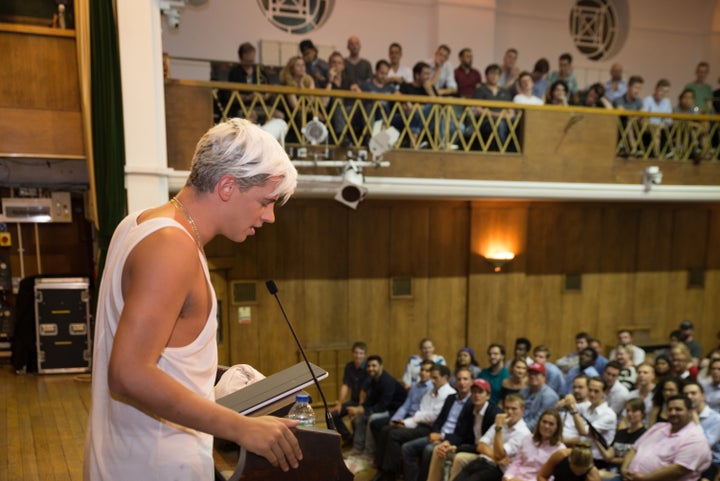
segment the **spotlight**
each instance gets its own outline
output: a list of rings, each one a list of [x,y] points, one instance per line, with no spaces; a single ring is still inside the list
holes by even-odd
[[[373,131],[378,130],[374,133],[369,142],[369,149],[372,155],[374,161],[380,160],[384,154],[392,149],[399,137],[399,132],[395,127],[390,127],[380,132],[379,127],[376,122],[376,127]]]
[[[302,128],[302,133],[311,145],[317,145],[323,142],[327,139],[328,135],[328,131],[326,126],[315,116],[312,120],[307,123],[305,127]]]
[[[355,210],[360,202],[363,200],[368,191],[363,185],[365,181],[360,168],[351,161],[349,161],[343,172],[343,181],[338,191],[335,196],[335,200]]]
[[[285,136],[288,130],[288,124],[283,119],[274,118],[263,124],[261,128],[272,135],[279,142],[284,149],[285,146]]]
[[[662,183],[663,174],[658,166],[649,166],[644,169],[643,173],[643,177],[644,191],[648,193],[651,189],[652,185],[657,185]]]

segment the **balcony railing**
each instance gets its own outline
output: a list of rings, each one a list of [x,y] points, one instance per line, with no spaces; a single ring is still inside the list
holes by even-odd
[[[253,85],[223,82],[179,81],[182,85],[207,88],[211,92],[216,122],[235,116],[249,118],[259,123],[275,118],[282,118],[289,124],[285,143],[301,146],[309,144],[302,131],[312,119],[321,122],[328,131],[327,144],[336,147],[364,148],[372,137],[374,124],[379,121],[382,128],[395,127],[400,134],[394,148],[399,149],[492,153],[515,156],[523,154],[525,122],[528,110],[570,113],[567,129],[587,115],[616,117],[617,134],[614,139],[608,138],[608,142],[614,142],[616,156],[683,161],[718,161],[720,154],[720,116],[646,113],[583,107],[529,106],[503,102],[490,102],[471,99],[411,96],[317,89],[312,90],[270,85]]]

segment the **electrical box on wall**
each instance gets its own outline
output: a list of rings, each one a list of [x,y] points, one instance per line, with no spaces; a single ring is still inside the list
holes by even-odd
[[[18,197],[2,198],[2,215],[1,222],[31,223],[52,223],[61,222],[68,223],[72,222],[71,196],[69,192],[53,192],[50,197],[32,198]]]

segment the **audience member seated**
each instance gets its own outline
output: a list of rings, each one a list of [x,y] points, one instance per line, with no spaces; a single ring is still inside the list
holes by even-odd
[[[359,86],[351,80],[345,72],[345,63],[341,53],[336,51],[331,54],[328,62],[329,66],[328,81],[326,86],[326,90],[360,91]],[[325,110],[330,117],[333,130],[342,144],[347,137],[343,131],[348,121],[347,117],[352,108],[353,99],[346,99],[333,97],[326,99]]]
[[[455,382],[455,374],[462,368],[466,368],[471,371],[473,380],[479,376],[481,370],[475,358],[474,350],[468,347],[463,347],[458,351],[454,370],[449,382],[454,388]]]
[[[511,110],[495,108],[474,107],[474,113],[476,117],[483,117],[480,126],[480,134],[482,138],[489,141],[490,148],[496,150],[500,150],[500,146],[505,144],[509,130],[508,121],[514,114]],[[481,100],[511,102],[512,99],[508,91],[500,87],[498,84],[500,73],[500,67],[496,64],[491,64],[485,70],[485,76],[486,82],[474,90],[473,98]]]
[[[664,379],[672,376],[672,362],[668,355],[661,354],[655,356],[654,363],[654,368],[656,380],[657,383]]]
[[[348,416],[352,422],[354,431],[353,438],[353,450],[350,454],[359,454],[364,452],[367,456],[374,454],[374,440],[370,431],[369,422],[381,416],[390,416],[405,400],[407,392],[400,383],[384,370],[381,357],[377,355],[372,355],[367,358],[367,373],[368,377],[364,389],[365,393],[364,401],[357,406],[351,406],[347,408]]]
[[[694,326],[692,322],[687,319],[680,324],[679,328],[681,332],[681,340],[687,347],[690,351],[693,364],[698,365],[703,355],[702,347],[699,342],[694,339]]]
[[[417,62],[413,68],[413,83],[402,83],[399,88],[398,92],[405,95],[426,96],[436,97],[438,94],[430,79],[430,66],[424,62]],[[421,106],[417,106],[409,102],[403,102],[402,107],[405,117],[408,118],[409,129],[412,139],[406,139],[408,142],[412,140],[413,146],[419,145],[422,140],[423,120],[430,122],[432,104],[428,104]],[[401,116],[399,113],[394,116],[392,123],[401,133],[404,129],[404,124]]]
[[[620,416],[624,407],[625,403],[629,397],[629,390],[623,384],[619,382],[619,378],[621,367],[617,361],[610,361],[603,372],[602,377],[606,383],[605,398],[608,404],[615,412],[617,416]]]
[[[612,109],[612,104],[604,97],[605,93],[604,86],[600,83],[594,83],[585,90],[580,92],[577,105],[584,107],[594,107]]]
[[[239,65],[234,66],[228,73],[227,81],[246,84],[268,84],[267,78],[256,63],[256,49],[250,42],[244,42],[238,46],[238,52]],[[246,117],[251,121],[255,123],[264,123],[267,119],[263,118],[259,118],[257,109],[250,110],[246,116],[241,108],[243,105],[247,108],[251,107],[252,102],[259,94],[252,92],[240,93],[240,100],[241,104],[235,103],[227,110],[227,117]],[[225,109],[228,103],[231,99],[231,91],[223,89],[219,89],[217,95],[220,103],[219,108]],[[268,99],[270,94],[265,94],[263,98]]]
[[[558,79],[553,82],[546,94],[545,98],[545,102],[547,105],[564,106],[568,106],[568,90],[567,85],[564,80]]]
[[[548,82],[551,84],[557,80],[564,80],[568,88],[568,103],[573,104],[578,104],[578,99],[579,89],[577,81],[572,70],[572,56],[568,53],[564,53],[559,57],[558,64],[558,70],[551,72],[548,78]]]
[[[533,82],[532,75],[528,72],[524,71],[520,75],[517,82],[518,92],[513,98],[513,102],[517,104],[530,105],[543,105],[543,100],[533,95],[532,91],[533,89]]]
[[[637,440],[624,458],[621,468],[622,479],[664,479],[676,481],[695,481],[710,466],[711,460],[710,450],[701,428],[693,422],[693,415],[690,400],[682,396],[674,396],[668,400],[669,410],[669,422],[655,424]]]
[[[679,378],[669,377],[658,383],[656,390],[653,396],[653,406],[650,418],[649,426],[653,426],[654,424],[668,421],[668,400],[674,396],[682,394],[683,381]]]
[[[526,437],[522,443],[517,455],[504,473],[503,479],[511,481],[535,481],[541,468],[556,451],[566,447],[562,442],[562,428],[558,412],[550,408],[541,415],[531,437]],[[472,478],[463,478],[457,477],[458,481]]]
[[[449,384],[450,372],[448,366],[433,364],[430,370],[430,376],[433,388],[422,397],[419,408],[412,416],[402,412],[402,407],[394,414],[388,425],[383,427],[377,439],[375,459],[375,464],[378,469],[374,481],[394,478],[402,470],[401,455],[401,447],[404,443],[415,439],[427,437],[448,396],[456,392]],[[422,366],[432,362],[425,359]]]
[[[518,56],[518,51],[514,48],[508,48],[503,57],[502,65],[500,69],[500,75],[498,85],[502,88],[509,91],[513,90],[515,88],[515,84],[518,79],[520,72],[520,68],[516,65]]]
[[[683,388],[683,394],[691,401],[692,407],[698,419],[712,452],[712,462],[710,467],[702,474],[701,478],[712,481],[718,473],[720,466],[720,413],[712,410],[706,403],[704,391],[701,385],[693,380],[685,384]]]
[[[710,380],[710,363],[715,360],[720,358],[720,348],[712,350],[700,363],[700,368],[698,372],[697,379],[702,385],[707,384]]]
[[[515,344],[512,359],[508,360],[505,365],[509,370],[514,359],[523,359],[526,363],[528,365],[532,363],[534,359],[530,355],[530,351],[532,347],[531,341],[525,337],[519,337],[515,339]]]
[[[716,411],[720,413],[720,359],[717,359],[710,362],[708,369],[709,371],[709,381],[704,384],[703,385],[706,395],[706,400],[709,406]]]
[[[533,95],[541,99],[545,99],[548,88],[547,76],[549,71],[549,64],[548,59],[542,58],[535,63],[532,73],[533,83]]]
[[[697,164],[701,161],[708,146],[706,141],[709,140],[707,136],[709,125],[706,121],[684,120],[677,120],[677,128],[673,139],[675,152],[682,157],[686,156],[691,159]],[[694,92],[690,89],[685,88],[678,97],[678,103],[673,109],[673,113],[689,115],[697,115],[701,113],[700,109],[695,105],[695,101]]]
[[[644,402],[644,407],[645,417],[644,422],[645,426],[650,425],[650,415],[652,411],[653,403],[653,396],[655,389],[655,373],[653,367],[650,363],[644,362],[637,366],[637,378],[636,389],[631,391],[628,395],[629,399],[637,398]]]
[[[452,454],[458,452],[475,452],[475,446],[490,429],[494,425],[496,416],[504,411],[495,405],[489,402],[491,388],[488,382],[483,379],[474,379],[471,389],[471,400],[473,404],[474,424],[473,430],[475,438],[474,442],[458,446],[453,444],[449,440],[445,440],[438,444],[433,451],[427,477],[427,481],[442,481],[444,468],[446,462],[451,463]]]
[[[510,370],[510,377],[503,379],[500,393],[498,397],[498,403],[502,408],[504,400],[508,395],[520,392],[520,390],[526,387],[528,383],[528,364],[524,358],[517,358],[510,362],[509,372]]]
[[[432,59],[426,61],[430,67],[430,81],[439,96],[449,96],[457,93],[457,84],[455,80],[454,72],[452,66],[448,61],[451,50],[446,44],[442,44],[437,49]]]
[[[444,357],[435,353],[435,348],[432,340],[428,338],[425,338],[420,341],[419,345],[420,355],[417,354],[410,356],[405,369],[402,380],[404,386],[408,389],[414,384],[418,382],[420,378],[419,373],[421,364],[423,360],[430,360],[437,364],[445,365],[446,363]]]
[[[401,65],[402,51],[402,46],[398,43],[392,43],[389,47],[389,51],[388,55],[389,61],[389,69],[387,79],[387,83],[393,86],[396,91],[402,83],[411,83],[413,80],[413,72],[410,67]]]
[[[528,385],[518,393],[526,399],[524,419],[529,429],[534,429],[542,413],[546,410],[554,407],[559,399],[558,394],[549,387],[546,383],[546,375],[545,366],[540,363],[533,363],[528,366]]]
[[[490,384],[492,389],[491,402],[497,404],[502,385],[502,381],[510,376],[509,371],[504,367],[505,352],[504,345],[493,343],[488,346],[487,353],[489,361],[489,366],[481,371],[480,378],[487,380]]]
[[[580,441],[580,434],[577,427],[574,413],[581,408],[586,409],[590,404],[588,397],[588,376],[582,374],[573,379],[572,389],[572,393],[559,400],[555,407],[559,411],[563,425],[563,438],[564,442],[568,447],[572,447]]]
[[[338,396],[336,405],[330,410],[335,426],[345,442],[351,441],[352,436],[343,422],[342,418],[347,415],[347,407],[356,406],[360,403],[360,395],[367,377],[365,360],[367,352],[367,345],[363,342],[355,342],[352,347],[352,354],[353,360],[346,364],[344,369],[341,387]],[[347,400],[349,394],[350,400]]]
[[[595,442],[595,446],[602,455],[604,462],[603,468],[600,473],[602,479],[609,479],[615,477],[619,474],[621,464],[625,455],[639,438],[647,429],[644,424],[645,412],[645,405],[643,401],[637,398],[630,398],[625,405],[625,417],[622,423],[625,427],[618,429],[612,442],[607,448]]]
[[[672,119],[657,117],[651,117],[643,120],[647,122],[649,133],[643,137],[644,146],[651,148],[654,156],[658,157],[664,148],[667,141],[667,128],[672,123]],[[657,83],[653,94],[644,98],[642,110],[646,112],[667,114],[672,112],[672,106],[668,96],[670,89],[670,82],[666,79],[660,79]]]
[[[351,84],[360,84],[368,80],[372,77],[372,66],[368,60],[360,57],[361,43],[359,38],[354,35],[348,38],[347,47],[349,52],[349,56],[345,58],[345,70],[347,75],[350,80]]]
[[[644,362],[646,354],[642,348],[638,347],[633,344],[633,334],[631,330],[627,329],[622,329],[617,332],[617,347],[622,346],[628,349],[631,353],[632,365],[638,366]],[[611,360],[615,360],[617,348],[614,348],[610,353],[609,358]]]
[[[630,391],[635,389],[637,381],[637,369],[633,364],[631,351],[628,347],[622,346],[618,346],[615,350],[616,359],[614,360],[620,365],[620,370],[618,378],[618,381]]]
[[[328,82],[329,66],[327,62],[318,57],[318,49],[311,40],[307,39],[300,42],[299,49],[306,65],[306,71],[313,79],[317,88],[324,88]]]
[[[472,50],[468,48],[463,48],[459,53],[459,65],[454,72],[454,76],[457,86],[457,93],[459,97],[468,98],[472,98],[475,89],[482,84],[482,77],[479,71],[472,67],[473,55]]]
[[[456,446],[473,443],[474,437],[473,427],[474,421],[473,411],[474,407],[470,399],[470,390],[473,383],[470,370],[461,370],[457,375],[457,392],[448,396],[438,417],[433,424],[430,434],[426,436],[404,443],[401,448],[405,481],[422,481],[426,480],[431,457],[435,446],[441,442],[446,441]]]
[[[643,101],[639,96],[645,80],[640,76],[631,76],[628,82],[627,90],[624,94],[613,101],[613,107],[620,110],[635,111],[641,111],[643,106]],[[621,115],[620,119],[624,135],[621,139],[621,156],[639,156],[637,141],[637,135],[640,126],[638,118],[634,118]]]
[[[605,97],[611,105],[612,104],[625,95],[628,89],[628,83],[623,78],[623,66],[619,63],[613,63],[610,68],[610,79],[604,84],[605,92]]]
[[[681,343],[671,349],[672,371],[673,375],[685,380],[696,380],[698,370],[697,366],[693,362],[690,351],[686,345]]]
[[[600,373],[604,372],[605,367],[609,361],[604,355],[604,351],[601,343],[599,339],[595,338],[590,338],[588,341],[588,346],[594,350],[598,355],[594,365],[595,369]]]
[[[290,58],[280,75],[282,85],[305,89],[315,89],[315,84],[313,78],[305,72],[305,63],[300,56],[295,56]],[[303,119],[303,113],[299,107],[300,105],[297,94],[292,93],[290,94],[285,94],[286,108],[280,107],[289,124],[293,122],[297,129],[290,128],[286,137],[286,141],[291,142],[298,142],[300,135],[300,128],[306,121],[311,119],[309,108]]]
[[[589,377],[595,377],[601,374],[595,369],[594,365],[597,359],[598,355],[596,351],[589,347],[586,347],[581,350],[579,358],[579,364],[571,368],[567,374],[565,379],[565,383],[562,394],[570,394],[572,387],[572,382],[574,378],[581,374],[585,374]]]
[[[692,91],[694,95],[694,104],[701,113],[713,113],[713,107],[712,103],[713,95],[712,88],[706,81],[709,71],[709,64],[703,61],[697,65],[695,73],[695,81],[688,83],[684,88]]]
[[[549,348],[543,345],[539,345],[533,351],[533,362],[537,362],[545,365],[546,371],[547,383],[559,396],[564,386],[564,376],[561,370],[556,365],[549,361],[550,357],[550,352]]]
[[[389,66],[388,62],[384,60],[380,60],[376,63],[375,72],[371,80],[365,82],[360,85],[360,89],[364,92],[391,94],[395,92],[395,87],[391,84],[387,82],[387,78]],[[363,131],[367,123],[363,116],[356,112],[353,118],[353,128],[358,136]],[[387,117],[390,110],[390,104],[386,101],[381,101],[373,117],[374,120],[384,120],[383,111]],[[363,102],[366,112],[370,115],[373,105],[373,101],[367,100]]]
[[[593,457],[598,465],[604,465],[603,455],[597,446],[608,445],[615,437],[617,426],[617,414],[606,401],[605,396],[606,384],[604,378],[595,377],[588,380],[588,399],[591,403],[583,407],[578,407],[570,411],[576,426],[580,439],[591,443]]]
[[[584,332],[581,332],[575,335],[575,344],[576,350],[560,358],[556,361],[556,365],[567,375],[571,368],[579,364],[579,356],[582,350],[589,347],[589,341],[590,337],[588,333]]]
[[[555,452],[542,467],[539,472],[537,477],[537,481],[547,481],[551,479],[557,481],[571,480],[574,481],[599,481],[600,477],[597,467],[595,467],[589,443],[585,442],[581,442],[570,448],[561,449]]]

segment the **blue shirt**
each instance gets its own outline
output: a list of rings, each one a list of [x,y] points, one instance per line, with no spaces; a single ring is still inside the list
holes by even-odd
[[[583,374],[587,375],[588,377],[592,377],[601,376],[597,370],[594,366],[590,366],[581,371],[580,365],[572,367],[568,372],[563,390],[562,395],[564,395],[572,393],[572,387],[573,381],[578,375]]]
[[[699,415],[700,424],[710,447],[712,452],[712,460],[713,464],[720,464],[720,414],[716,412],[706,405],[702,412]]]
[[[561,394],[564,386],[565,379],[563,375],[561,370],[554,364],[550,362],[545,362],[546,374],[546,381],[547,385],[551,387],[556,393]]]
[[[545,383],[535,394],[530,391],[530,387],[526,387],[520,390],[519,394],[526,399],[525,408],[525,412],[523,418],[528,428],[533,431],[541,415],[546,409],[553,408],[559,399],[558,394],[554,391]]]
[[[432,389],[433,385],[431,380],[428,380],[424,383],[417,383],[411,387],[406,398],[404,403],[396,410],[391,419],[391,421],[400,421],[415,414],[419,408],[422,398],[428,391]]]

